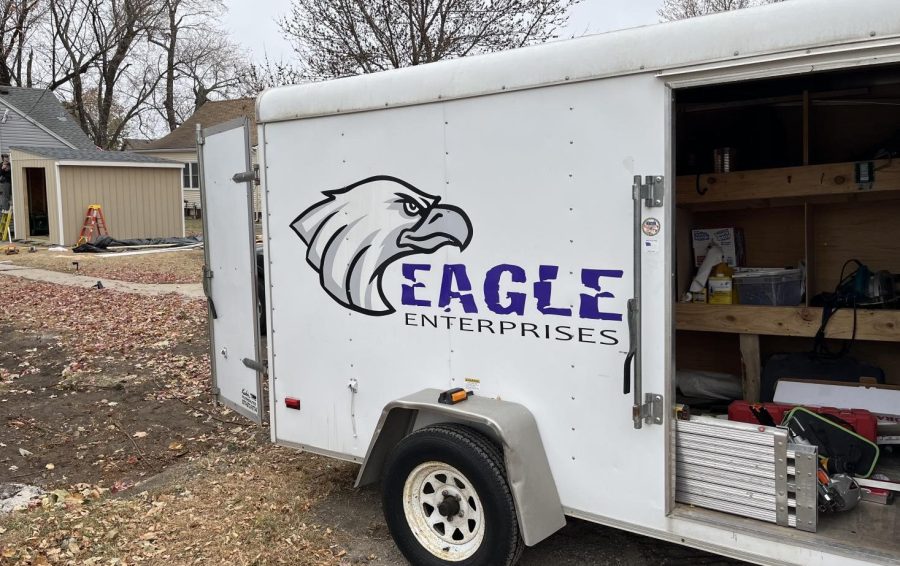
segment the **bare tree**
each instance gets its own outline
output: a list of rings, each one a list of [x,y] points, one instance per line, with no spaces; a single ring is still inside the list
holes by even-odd
[[[290,13],[279,21],[283,35],[289,40],[307,78],[318,79],[364,73],[427,63],[445,59],[512,48],[546,41],[555,37],[559,29],[567,22],[569,9],[580,0],[292,0]]]
[[[29,50],[26,61],[26,46],[36,25],[46,12],[46,7],[43,0],[0,0],[0,64],[0,85],[32,86],[32,64],[33,52]],[[23,63],[25,68],[23,72]]]
[[[179,53],[179,66],[186,82],[190,87],[192,112],[214,96],[227,97],[237,93],[247,71],[247,65],[241,49],[229,38],[218,30],[198,30],[193,31],[190,37],[182,43]]]
[[[169,130],[174,130],[183,119],[186,110],[190,113],[204,102],[214,93],[225,93],[237,84],[236,68],[240,66],[237,60],[239,49],[215,23],[225,10],[223,0],[161,0],[163,14],[159,29],[151,35],[151,41],[165,52],[164,94],[162,108],[163,117]],[[176,84],[184,79],[190,83],[191,104],[185,104],[185,97],[181,96]]]
[[[54,37],[68,61],[70,80],[63,85],[71,96],[71,106],[82,127],[99,147],[110,149],[117,147],[130,120],[147,109],[146,103],[161,81],[163,65],[158,53],[150,49],[149,34],[160,14],[159,0],[50,0],[52,16],[55,22],[53,29]],[[114,112],[114,108],[121,108],[121,112]]]
[[[664,0],[663,5],[657,12],[662,21],[671,21],[685,19],[715,13],[742,9],[754,6],[779,2],[783,0]]]
[[[243,96],[256,96],[267,88],[299,83],[304,80],[304,74],[291,64],[282,60],[274,61],[266,56],[261,63],[252,63],[247,67],[245,76],[241,82]]]

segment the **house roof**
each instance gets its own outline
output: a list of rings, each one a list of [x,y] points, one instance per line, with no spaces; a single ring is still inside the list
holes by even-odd
[[[77,149],[22,146],[14,146],[10,149],[23,151],[43,157],[60,161],[77,162],[93,162],[99,164],[123,164],[171,165],[179,168],[184,165],[177,162],[143,154],[123,151],[107,151],[96,149]]]
[[[168,135],[133,149],[144,151],[176,149],[196,149],[196,125],[198,124],[205,128],[229,121],[234,118],[245,117],[249,119],[251,124],[251,145],[256,145],[255,112],[255,98],[241,98],[241,99],[206,102],[190,117]]]
[[[142,139],[134,138],[125,138],[122,145],[124,150],[142,149],[155,140]]]
[[[0,86],[0,102],[12,108],[51,132],[75,148],[86,149],[92,149],[96,146],[87,136],[76,121],[51,91],[45,89],[27,88],[8,86]]]

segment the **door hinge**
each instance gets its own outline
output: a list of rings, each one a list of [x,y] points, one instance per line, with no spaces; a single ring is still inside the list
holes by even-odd
[[[259,165],[256,163],[251,171],[236,173],[232,178],[233,182],[238,183],[242,183],[251,182],[256,186],[260,185],[259,169]]]
[[[633,405],[633,419],[637,422],[641,420],[647,424],[663,424],[663,413],[664,409],[663,396],[658,394],[650,393],[646,393],[643,405]]]
[[[640,175],[634,176],[633,193],[634,200],[643,199],[645,204],[648,208],[659,207],[663,207],[664,189],[664,176],[647,176],[642,180]]]

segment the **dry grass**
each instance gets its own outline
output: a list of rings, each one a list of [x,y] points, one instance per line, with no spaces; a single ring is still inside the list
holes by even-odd
[[[128,497],[62,503],[43,509],[16,513],[0,523],[0,563],[20,565],[62,564],[149,564],[153,565],[222,564],[259,564],[334,565],[346,563],[346,535],[314,521],[314,507],[335,490],[351,489],[353,466],[294,451],[268,446],[231,454],[211,455],[175,471],[159,485]]]
[[[348,563],[349,534],[323,521],[321,507],[330,494],[347,494],[352,488],[355,466],[270,445],[266,429],[254,426],[209,402],[209,365],[204,342],[205,303],[175,296],[152,297],[3,278],[4,289],[12,299],[0,315],[0,370],[0,407],[0,482],[13,479],[40,485],[52,493],[35,508],[0,517],[0,566],[17,566],[102,564],[178,566],[192,564],[261,564],[336,565]],[[94,379],[105,373],[128,378],[114,386]],[[50,349],[43,336],[56,336]],[[29,456],[18,452],[19,447],[29,449]],[[92,331],[78,332],[82,324]],[[49,366],[39,362],[53,357]]]
[[[184,221],[185,225],[185,236],[202,236],[203,232],[203,226],[202,219],[188,218],[186,217]]]
[[[202,219],[185,218],[185,236],[203,236],[203,223]],[[257,221],[253,223],[255,236],[262,236],[262,226],[261,222]]]
[[[116,254],[93,254],[50,251],[45,249],[39,249],[33,253],[28,253],[23,247],[20,253],[14,255],[0,256],[0,261],[8,260],[17,265],[68,273],[75,273],[103,279],[112,279],[142,283],[200,283],[203,261],[203,251],[199,249],[118,257],[111,257]],[[78,262],[77,272],[73,262]]]

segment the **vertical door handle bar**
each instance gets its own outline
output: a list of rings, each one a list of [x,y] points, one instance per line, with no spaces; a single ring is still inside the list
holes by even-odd
[[[633,241],[633,298],[628,301],[629,332],[630,338],[630,356],[633,360],[634,369],[632,418],[635,430],[642,428],[643,421],[641,413],[642,402],[642,368],[640,351],[641,341],[641,324],[640,309],[641,283],[641,261],[642,257],[641,240],[641,223],[643,194],[642,193],[643,185],[641,176],[635,175],[633,181],[633,228],[634,232]],[[631,362],[626,356],[627,366],[630,370]],[[626,380],[630,377],[626,374]]]

